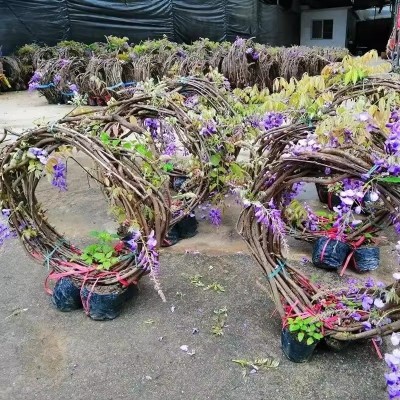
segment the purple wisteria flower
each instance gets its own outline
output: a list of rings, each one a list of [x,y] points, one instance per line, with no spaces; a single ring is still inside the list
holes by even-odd
[[[311,209],[307,204],[304,204],[304,208],[307,213],[307,219],[304,224],[305,228],[313,232],[318,231],[319,229],[319,221],[317,216]]]
[[[168,143],[164,149],[162,153],[165,156],[167,156],[171,157],[175,155],[176,155],[178,148],[176,144],[176,143],[172,142],[174,143]]]
[[[315,134],[309,133],[306,139],[302,139],[300,140],[295,144],[291,146],[290,150],[291,154],[296,156],[306,152],[316,152],[320,150],[322,146],[318,143],[318,139]]]
[[[6,240],[16,237],[16,233],[11,228],[9,224],[9,217],[11,214],[11,210],[9,209],[2,209],[2,211],[0,215],[0,246],[3,245]]]
[[[54,187],[58,188],[61,191],[66,191],[67,189],[66,175],[67,171],[65,163],[59,160],[56,165],[53,166],[53,175],[51,183]]]
[[[40,84],[41,80],[43,77],[42,73],[38,72],[40,71],[35,71],[28,84],[28,89],[29,91],[33,91],[37,89]]]
[[[79,90],[77,85],[75,84],[71,84],[70,83],[69,88],[72,92],[75,95],[79,93]]]
[[[46,164],[48,159],[48,155],[47,151],[39,148],[33,147],[28,149],[27,156],[30,158],[34,158],[38,159],[44,166]]]
[[[256,219],[258,223],[260,223],[267,228],[271,228],[273,233],[278,237],[282,239],[286,236],[286,227],[281,214],[281,210],[277,209],[273,199],[268,203],[268,209],[262,205],[258,203],[254,204],[255,214]]]
[[[217,131],[216,122],[213,120],[209,121],[208,121],[206,125],[201,128],[200,133],[202,135],[206,137],[209,137],[216,133],[217,133]]]
[[[390,353],[386,353],[384,358],[387,365],[390,371],[384,375],[385,377],[389,399],[399,399],[400,397],[400,351],[397,347]],[[391,340],[393,346],[398,346],[400,342],[399,335],[398,333],[392,333]]]
[[[181,58],[186,58],[187,56],[185,52],[181,49],[178,49],[178,51],[176,53],[177,56]]]
[[[199,103],[199,99],[197,95],[195,95],[187,97],[185,101],[184,102],[184,106],[185,106],[192,109],[193,108]]]
[[[71,61],[67,59],[62,58],[62,59],[59,60],[59,64],[61,68],[63,68],[69,65]]]
[[[259,58],[259,53],[253,48],[247,48],[245,52],[252,60],[253,61],[257,61]]]
[[[362,307],[364,311],[368,311],[370,310],[374,300],[373,299],[372,297],[365,295],[362,298]]]
[[[222,217],[221,210],[217,208],[211,208],[209,212],[209,220],[213,225],[217,226],[221,225],[222,221]]]
[[[283,197],[283,204],[285,205],[289,205],[292,201],[294,199],[298,196],[304,187],[304,183],[302,182],[298,182],[294,184],[293,185],[290,191],[288,191],[284,192]]]
[[[246,40],[238,36],[237,35],[236,39],[233,44],[234,46],[239,47],[245,44],[246,42]]]
[[[154,236],[155,236],[155,232],[152,230],[147,239],[146,245],[143,246],[137,258],[137,266],[141,268],[146,271],[150,271],[151,275],[155,278],[159,275],[159,260],[158,253],[156,250],[157,241]]]
[[[57,74],[55,76],[54,74],[53,81],[54,85],[58,85],[60,82],[62,78],[61,79],[61,75]]]
[[[140,231],[136,231],[131,234],[131,239],[126,242],[128,245],[131,251],[134,252],[137,250],[138,246],[138,241],[141,237],[141,233]]]
[[[144,126],[149,129],[150,132],[153,139],[154,139],[157,137],[159,128],[160,128],[160,122],[158,119],[154,118],[145,118],[144,121]]]
[[[261,118],[256,116],[250,116],[245,119],[245,123],[250,125],[253,128],[261,129],[263,126]]]
[[[267,131],[273,128],[279,127],[283,125],[285,121],[284,116],[280,113],[270,112],[266,114],[265,115],[261,122],[265,130]]]

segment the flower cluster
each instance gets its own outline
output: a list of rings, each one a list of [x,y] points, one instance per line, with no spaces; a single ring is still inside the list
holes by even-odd
[[[187,97],[184,102],[184,106],[189,108],[192,109],[199,103],[199,99],[198,95],[193,95],[188,97]]]
[[[319,230],[319,220],[318,216],[311,210],[311,208],[306,204],[305,203],[304,208],[307,214],[307,218],[304,222],[304,224],[305,228],[312,232],[315,232]]]
[[[309,133],[305,139],[301,139],[296,143],[291,145],[289,150],[291,155],[292,155],[296,156],[306,152],[316,152],[320,150],[321,146],[318,142],[317,135],[310,133]]]
[[[160,122],[158,119],[154,118],[145,118],[144,121],[144,125],[150,132],[153,139],[154,139],[157,137],[160,126]]]
[[[289,205],[292,201],[294,199],[298,196],[304,187],[304,183],[302,182],[298,182],[294,184],[293,185],[290,191],[288,191],[284,192],[283,197],[283,205],[285,206]]]
[[[261,224],[267,228],[271,229],[274,234],[280,239],[284,239],[286,234],[286,227],[284,222],[282,218],[281,210],[277,208],[272,198],[268,204],[269,209],[265,207],[259,203],[254,203],[255,215],[257,222]]]
[[[390,399],[400,399],[400,349],[397,347],[390,353],[385,353],[385,361],[389,369],[389,372],[385,373],[385,376],[389,398]],[[400,342],[400,333],[392,333],[391,338],[391,342],[394,346],[399,346]]]
[[[27,156],[30,158],[37,159],[39,160],[41,164],[46,165],[46,164],[48,160],[48,155],[47,151],[39,148],[33,147],[28,149]]]
[[[53,81],[54,85],[58,85],[60,82],[62,78],[60,74],[55,74],[53,78]]]
[[[8,221],[8,219],[11,213],[11,210],[7,209],[3,209],[1,212],[0,219],[0,246],[3,245],[6,240],[11,238],[15,236],[13,232],[11,230]]]
[[[66,164],[60,160],[58,160],[56,164],[53,167],[53,174],[51,184],[55,187],[59,189],[61,191],[66,191],[67,189],[66,175],[67,171]]]
[[[273,128],[279,127],[283,125],[285,121],[283,114],[274,112],[270,112],[266,114],[265,115],[261,121],[265,130],[267,131]]]
[[[216,122],[213,120],[209,120],[206,125],[201,128],[200,133],[202,135],[206,137],[209,137],[217,133],[217,129]]]
[[[69,87],[70,90],[74,96],[78,95],[79,94],[79,90],[77,85],[75,84],[70,84]]]
[[[135,231],[130,234],[130,238],[126,242],[130,250],[137,255],[137,266],[141,268],[146,271],[154,270],[154,274],[158,275],[159,267],[158,254],[156,250],[157,241],[154,237],[154,231],[152,231],[148,237],[145,245],[142,246],[138,245],[144,240],[140,231]],[[141,246],[140,252],[137,252]]]
[[[209,219],[212,224],[216,226],[217,226],[221,225],[222,219],[221,210],[217,208],[211,208],[209,212]]]
[[[238,36],[237,35],[236,39],[233,44],[234,46],[239,47],[245,44],[246,42],[246,40]]]
[[[31,91],[33,91],[37,89],[43,76],[40,72],[36,71],[35,71],[32,77],[29,82],[28,90]]]
[[[135,231],[130,235],[130,239],[126,242],[132,252],[136,254],[137,267],[141,268],[145,271],[149,272],[150,277],[154,284],[154,287],[164,302],[166,301],[159,282],[158,280],[160,271],[159,256],[156,248],[157,244],[157,240],[155,238],[155,232],[152,230],[147,238],[146,242],[144,244],[144,239],[139,231]],[[140,242],[142,245],[138,246]],[[138,253],[139,248],[140,248],[140,252]]]
[[[247,48],[245,54],[250,57],[252,61],[257,61],[259,58],[260,54],[253,48]]]

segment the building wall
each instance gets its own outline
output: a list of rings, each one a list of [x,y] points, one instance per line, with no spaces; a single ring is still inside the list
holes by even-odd
[[[301,25],[300,44],[307,46],[321,46],[346,47],[347,43],[347,28],[349,8],[332,8],[330,9],[308,10],[303,10],[301,14]],[[333,19],[333,39],[311,39],[312,29],[312,20],[324,20],[327,19]]]

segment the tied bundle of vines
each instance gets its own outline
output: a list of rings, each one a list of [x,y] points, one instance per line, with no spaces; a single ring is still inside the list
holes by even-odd
[[[151,160],[139,152],[125,148],[113,149],[103,144],[99,138],[86,136],[65,126],[54,125],[37,129],[21,135],[17,141],[3,148],[0,156],[2,172],[0,182],[2,215],[7,217],[7,223],[1,227],[17,234],[29,254],[36,259],[44,262],[56,272],[70,276],[76,281],[101,285],[121,284],[125,286],[136,282],[144,275],[149,273],[155,284],[156,289],[160,290],[157,277],[158,269],[157,248],[165,236],[170,217],[170,200],[167,188],[168,178],[154,166]],[[67,189],[67,163],[75,161],[77,152],[89,158],[101,173],[101,180],[90,169],[85,169],[86,173],[98,183],[108,195],[113,205],[113,213],[119,215],[118,244],[110,252],[111,256],[99,263],[92,260],[96,255],[89,257],[65,238],[48,222],[45,211],[41,207],[36,197],[36,190],[41,179],[45,176],[49,177],[52,185],[62,191]]]
[[[228,92],[225,87],[223,77],[213,74],[213,83],[203,79],[187,78],[162,82],[154,84],[151,80],[133,90],[127,89],[119,93],[120,100],[113,102],[101,111],[93,110],[85,110],[80,114],[66,117],[61,121],[86,134],[95,134],[108,146],[114,147],[133,146],[154,161],[170,178],[170,188],[174,193],[173,197],[171,226],[193,212],[197,206],[211,196],[217,201],[221,201],[228,188],[231,181],[245,178],[242,170],[235,161],[239,151],[243,133],[240,126],[241,119],[234,113],[228,100]]]
[[[313,316],[324,324],[325,335],[341,340],[357,340],[390,333],[400,329],[398,306],[400,295],[398,283],[387,285],[358,284],[342,289],[326,288],[315,284],[287,258],[287,236],[312,242],[323,236],[329,241],[348,243],[353,250],[350,255],[363,243],[377,244],[385,240],[380,235],[381,230],[391,225],[400,233],[400,155],[398,151],[399,138],[399,80],[382,77],[371,77],[357,84],[359,67],[314,79],[325,88],[327,78],[331,86],[321,91],[311,91],[304,114],[287,119],[257,138],[258,155],[254,158],[263,164],[255,171],[255,182],[245,195],[243,210],[237,228],[246,241],[266,277],[276,306],[285,323],[288,318]],[[307,204],[302,204],[296,197],[305,182],[325,185],[337,196],[339,204],[331,213],[312,210]],[[302,87],[302,81],[285,84],[278,100],[288,96],[288,104],[297,99],[294,87]],[[336,87],[341,79],[347,80],[345,88]],[[356,84],[349,85],[355,76]],[[324,104],[326,99],[331,99],[328,105]],[[306,119],[306,124],[299,122]]]

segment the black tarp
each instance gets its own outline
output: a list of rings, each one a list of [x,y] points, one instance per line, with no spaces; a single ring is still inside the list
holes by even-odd
[[[67,8],[67,2],[64,0],[33,0],[29,1],[19,0],[0,0],[0,45],[4,53],[9,52],[17,46],[32,42],[54,44],[70,37]]]
[[[52,45],[61,40],[74,40],[89,43],[96,41],[104,41],[105,35],[128,36],[131,42],[136,43],[146,39],[159,38],[166,35],[170,40],[189,43],[202,37],[216,41],[227,40],[234,40],[236,36],[248,38],[255,37],[257,41],[274,45],[288,45],[297,43],[299,35],[299,14],[276,5],[272,5],[260,0],[29,0],[0,0],[0,45],[6,55],[18,46],[31,42],[44,43]]]

